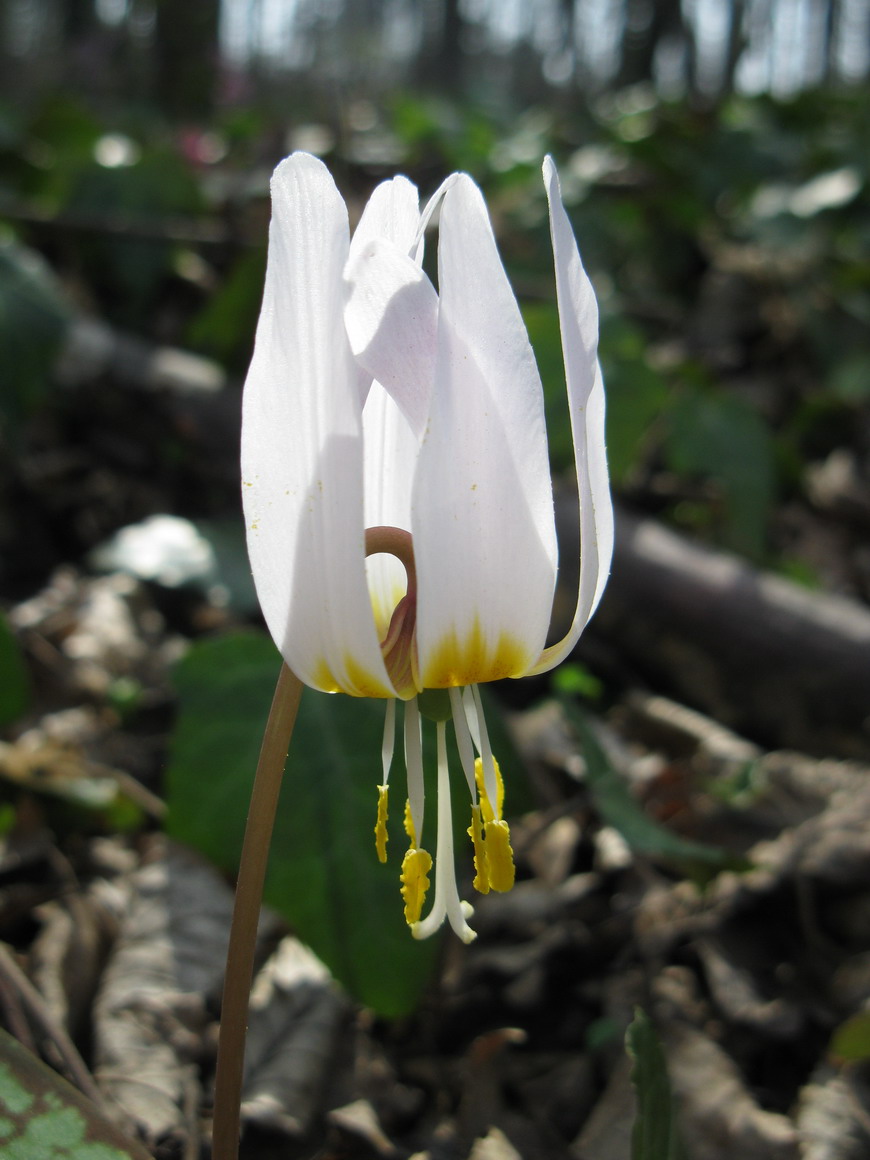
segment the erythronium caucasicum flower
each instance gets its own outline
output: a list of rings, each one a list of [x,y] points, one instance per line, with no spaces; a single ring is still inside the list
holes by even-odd
[[[445,725],[451,718],[472,804],[471,835],[478,890],[509,889],[514,875],[501,778],[488,738],[478,684],[548,671],[571,651],[603,593],[612,553],[613,525],[604,446],[604,391],[597,359],[598,307],[562,203],[554,164],[544,161],[564,358],[580,498],[581,552],[578,602],[570,630],[562,641],[545,648],[557,573],[557,550],[541,381],[518,306],[501,263],[481,192],[466,174],[449,177],[421,213],[416,188],[401,175],[375,189],[351,240],[346,208],[324,164],[299,152],[279,164],[272,181],[273,213],[263,305],[243,403],[242,475],[249,553],[263,615],[289,668],[315,689],[386,699],[383,769],[375,831],[378,856],[386,860],[387,780],[393,757],[397,699],[404,702],[404,749],[407,777],[405,824],[410,844],[400,872],[406,919],[416,937],[427,937],[446,919],[469,942],[471,906],[459,900],[454,865]],[[425,849],[421,716],[437,721],[438,791],[434,905],[421,920],[432,859]],[[440,204],[437,292],[421,268],[424,229]]]

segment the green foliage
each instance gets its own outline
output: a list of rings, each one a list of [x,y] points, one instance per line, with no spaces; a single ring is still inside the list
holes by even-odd
[[[724,508],[720,538],[725,547],[759,560],[764,554],[766,525],[772,505],[774,464],[771,440],[765,424],[753,409],[734,396],[719,392],[693,393],[679,396],[669,414],[666,450],[669,465],[679,474],[712,478],[722,488]]]
[[[403,148],[406,164],[415,165],[424,161],[429,166],[437,165],[447,171],[459,169],[480,177],[488,171],[490,155],[497,139],[497,129],[491,118],[478,109],[466,106],[462,107],[440,98],[404,93],[397,96],[392,102],[390,127]]]
[[[746,870],[750,864],[745,859],[713,846],[680,837],[655,822],[643,812],[624,779],[612,765],[589,725],[584,715],[570,699],[563,696],[561,702],[569,722],[580,740],[585,765],[586,781],[595,807],[603,820],[620,832],[631,849],[673,867],[702,886],[723,869]]]
[[[193,321],[189,329],[188,338],[193,346],[231,366],[243,371],[250,356],[251,343],[262,299],[266,259],[265,248],[258,248],[239,257],[220,287]]]
[[[855,1063],[867,1061],[870,1057],[870,1011],[862,1010],[850,1017],[835,1030],[828,1048],[829,1055],[839,1062]]]
[[[661,430],[660,420],[670,404],[672,393],[666,380],[648,362],[644,335],[635,325],[624,319],[611,318],[602,320],[600,354],[607,392],[606,437],[609,467],[614,484],[618,486],[629,479],[633,470],[643,461],[645,453]]]
[[[552,674],[552,687],[558,692],[564,695],[578,697],[591,701],[599,700],[604,690],[603,683],[586,667],[578,663],[563,663]]]
[[[74,755],[68,755],[62,750],[48,749],[31,764],[18,769],[7,764],[0,774],[0,802],[6,802],[14,809],[21,798],[37,800],[48,826],[58,835],[73,834],[129,833],[142,828],[145,816],[142,808],[134,798],[127,795],[113,776],[82,771]]]
[[[126,1138],[115,1125],[103,1118],[95,1106],[69,1084],[35,1057],[4,1031],[0,1029],[0,1155],[3,1160],[149,1160],[149,1155],[142,1146]]]
[[[432,970],[433,945],[414,943],[402,921],[397,874],[376,862],[372,835],[383,719],[373,705],[348,698],[305,693],[299,713],[275,827],[265,898],[292,923],[351,993],[385,1015],[399,1015],[412,1009]],[[229,873],[237,870],[251,783],[279,665],[273,644],[264,637],[251,634],[207,642],[194,648],[177,669],[176,679],[181,705],[168,774],[169,833],[199,849]],[[396,824],[390,825],[391,851],[403,845]],[[396,823],[401,811],[395,802],[390,821]]]
[[[8,725],[18,719],[27,709],[30,699],[30,682],[23,656],[6,618],[0,612],[0,727]]]
[[[173,270],[173,256],[178,247],[168,236],[166,225],[180,214],[194,215],[202,209],[202,198],[193,174],[175,152],[161,145],[143,145],[124,137],[120,149],[129,149],[129,161],[112,167],[92,158],[80,167],[67,192],[61,209],[77,218],[102,222],[109,227],[106,233],[95,232],[80,242],[79,257],[89,283],[113,304],[113,315],[125,325],[140,321],[144,312],[156,304],[158,290]]]
[[[404,777],[396,767],[390,802],[388,864],[378,863],[373,838],[383,730],[384,703],[304,690],[276,819],[265,898],[315,951],[352,995],[385,1017],[397,1017],[413,1011],[432,976],[439,940],[414,941],[403,919],[399,871],[407,840],[403,829]],[[279,665],[274,646],[265,636],[251,633],[210,640],[195,646],[175,670],[180,707],[167,776],[169,834],[195,847],[230,874],[237,871],[253,775]],[[508,785],[509,806],[521,809],[526,804],[516,759],[495,712],[487,712],[491,738]],[[459,842],[469,822],[467,789],[454,752],[451,773],[454,780],[455,841]],[[424,754],[427,778],[427,832],[434,830],[435,762],[430,730],[424,729]],[[398,750],[395,765],[403,764]]]
[[[381,102],[370,126],[325,125],[336,141],[330,161],[354,208],[375,181],[365,148],[388,140],[394,166],[416,180],[424,198],[450,169],[469,170],[483,186],[502,252],[517,288],[542,373],[552,460],[557,470],[570,469],[572,453],[540,162],[546,151],[556,155],[583,259],[598,289],[602,321],[600,351],[608,395],[607,434],[611,474],[617,488],[721,545],[767,562],[772,545],[768,532],[775,498],[801,491],[807,461],[823,460],[835,447],[854,446],[870,394],[866,333],[870,315],[870,170],[866,105],[859,92],[807,92],[792,100],[731,98],[715,109],[665,102],[639,90],[608,94],[588,108],[535,107],[517,115],[414,91]],[[35,107],[0,109],[0,196],[53,224],[19,226],[22,239],[41,245],[49,237],[64,274],[108,321],[181,345],[191,344],[243,373],[261,299],[264,252],[265,231],[263,182],[244,177],[268,154],[264,145],[283,117],[278,104],[229,106],[220,116],[216,164],[205,162],[141,109],[113,110],[111,122],[65,96],[51,96]],[[60,297],[6,248],[0,252],[0,333],[15,380],[0,392],[0,409],[8,425],[40,404],[66,316]],[[176,226],[201,221],[231,229],[228,248],[181,250]],[[112,162],[104,147],[114,136],[123,145]],[[299,114],[330,122],[320,107]]]
[[[53,277],[41,257],[33,251],[7,239],[0,241],[0,344],[3,354],[0,376],[0,426],[14,427],[44,403],[50,382],[50,375],[67,323],[67,310]]]
[[[675,1104],[671,1091],[665,1056],[651,1020],[641,1009],[637,1007],[634,1019],[626,1033],[626,1049],[633,1062],[631,1077],[635,1088],[638,1108],[632,1134],[632,1160],[687,1160],[687,1155],[679,1134]]]

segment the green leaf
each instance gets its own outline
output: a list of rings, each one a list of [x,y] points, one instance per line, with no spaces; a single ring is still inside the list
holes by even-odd
[[[862,1010],[849,1018],[836,1029],[829,1045],[828,1054],[838,1060],[848,1062],[862,1062],[870,1059],[870,1010]]]
[[[558,314],[555,304],[525,303],[522,308],[523,317],[540,371],[544,390],[545,414],[551,467],[558,472],[573,467],[574,453],[567,399],[561,342],[561,332]]]
[[[30,698],[30,684],[27,669],[21,651],[5,617],[0,613],[0,728],[15,721],[26,711]]]
[[[208,300],[189,328],[188,339],[194,347],[211,355],[226,365],[239,366],[247,358],[260,307],[265,273],[265,250],[254,249],[239,258],[222,284]]]
[[[91,1102],[4,1031],[0,1029],[0,1157],[4,1160],[150,1160],[150,1155],[141,1145],[125,1137],[116,1126],[104,1118]]]
[[[829,385],[832,392],[838,399],[847,404],[860,405],[870,397],[870,356],[863,353],[855,353],[846,356],[836,363],[829,377]]]
[[[612,478],[616,484],[624,481],[642,458],[659,419],[669,406],[671,393],[667,382],[647,362],[646,354],[647,340],[637,327],[622,319],[610,318],[602,321],[600,352],[607,393],[606,437],[608,462]]]
[[[721,534],[726,547],[755,559],[763,557],[767,520],[772,506],[774,489],[774,467],[772,443],[768,429],[757,413],[740,399],[726,394],[693,392],[685,395],[674,405],[669,417],[670,430],[666,449],[670,466],[679,474],[712,478],[720,484],[726,502]]]
[[[404,794],[399,777],[390,799],[388,864],[378,863],[373,838],[383,727],[384,704],[341,696],[329,696],[305,690],[297,720],[276,821],[265,896],[321,958],[352,995],[384,1016],[396,1017],[413,1010],[430,979],[439,942],[415,943],[403,919],[399,872],[406,841],[402,826]],[[275,646],[263,635],[245,634],[204,642],[193,649],[175,671],[181,706],[168,769],[169,833],[203,852],[230,874],[237,869],[253,774],[279,667]]]
[[[641,1009],[637,1007],[634,1019],[626,1033],[626,1049],[633,1062],[631,1077],[636,1092],[638,1108],[632,1135],[632,1160],[686,1160],[687,1155],[678,1132],[676,1111],[668,1077],[665,1056],[651,1021]]]
[[[404,922],[399,873],[407,841],[403,827],[405,792],[399,736],[391,785],[387,865],[377,861],[374,839],[385,703],[304,690],[276,817],[265,899],[287,920],[354,997],[385,1017],[399,1017],[413,1010],[431,979],[438,950],[438,938],[416,943]],[[247,633],[202,642],[193,647],[174,672],[180,705],[167,774],[168,830],[177,839],[195,847],[231,875],[237,871],[254,770],[280,663],[272,641],[261,634]],[[527,806],[527,784],[497,712],[487,703],[487,727],[508,788],[508,807],[519,811]],[[468,793],[457,755],[448,744],[453,790],[455,844],[470,868],[470,844],[463,834],[470,821]],[[434,727],[424,724],[427,848],[434,849],[435,783]]]
[[[633,851],[649,856],[674,867],[701,885],[723,869],[745,871],[752,865],[744,858],[713,846],[680,837],[654,821],[644,813],[624,779],[612,765],[582,713],[568,697],[562,697],[561,702],[567,717],[581,744],[586,770],[586,779],[594,805],[603,820],[618,830]]]
[[[51,372],[69,317],[59,290],[49,269],[39,255],[17,244],[0,241],[0,348],[4,352],[0,374],[0,420],[11,427],[21,422],[43,402],[47,391]]]

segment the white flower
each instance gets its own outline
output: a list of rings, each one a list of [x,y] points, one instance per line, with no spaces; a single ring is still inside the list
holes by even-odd
[[[405,702],[404,733],[409,802],[405,820],[411,844],[401,870],[406,916],[416,936],[424,937],[447,918],[463,939],[474,938],[454,878],[445,722],[452,717],[472,804],[477,889],[507,889],[514,878],[507,827],[501,816],[501,778],[490,749],[477,684],[548,671],[570,652],[601,598],[612,554],[613,526],[604,447],[604,391],[597,359],[597,305],[560,198],[555,166],[544,161],[566,374],[580,497],[581,551],[579,594],[572,626],[563,641],[545,648],[556,580],[557,551],[541,382],[521,315],[499,257],[481,193],[467,174],[452,175],[420,213],[415,187],[401,176],[375,189],[351,241],[346,208],[324,164],[299,152],[278,165],[272,183],[273,209],[264,299],[243,404],[242,475],[250,560],[265,620],[290,669],[306,684],[324,691],[388,699],[377,830],[378,855],[385,859],[386,781],[392,759],[396,698]],[[439,788],[435,903],[426,919],[419,921],[432,860],[423,848],[421,712],[438,721]],[[421,268],[424,228],[440,202],[437,292]]]

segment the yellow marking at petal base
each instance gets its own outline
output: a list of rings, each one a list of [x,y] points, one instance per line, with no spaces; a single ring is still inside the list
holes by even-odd
[[[410,803],[410,799],[406,799],[403,822],[404,828],[412,846],[417,846],[417,840]]]
[[[531,663],[527,650],[520,641],[503,631],[495,644],[486,640],[477,616],[470,631],[460,640],[452,629],[430,653],[422,679],[422,688],[444,688],[464,686],[524,675]]]
[[[336,680],[325,660],[320,659],[315,666],[312,675],[311,681],[314,686],[321,691],[331,693],[342,691],[340,686]]]
[[[484,825],[487,872],[489,888],[500,893],[508,891],[514,886],[515,872],[508,823],[504,821],[488,821]]]
[[[404,901],[404,917],[410,927],[419,922],[427,891],[430,885],[428,874],[432,866],[432,858],[425,850],[411,847],[404,856],[401,873],[401,894]]]
[[[488,893],[490,888],[487,866],[486,853],[484,842],[480,806],[472,806],[472,822],[467,831],[473,842],[475,875],[473,882],[474,889],[483,894]]]
[[[345,654],[344,662],[348,680],[347,685],[339,683],[326,661],[322,659],[314,666],[311,683],[317,688],[327,693],[343,692],[348,695],[381,699],[393,697],[395,693],[375,676],[366,671],[350,654]]]
[[[392,688],[384,684],[380,678],[367,672],[350,654],[346,654],[344,659],[346,671],[353,686],[353,690],[347,690],[352,695],[379,699],[392,698],[395,694]]]
[[[387,853],[386,849],[388,838],[387,826],[388,814],[388,786],[381,784],[378,788],[378,803],[376,824],[374,830],[376,841],[376,849],[378,858],[381,863],[387,863]]]
[[[483,820],[487,823],[501,819],[504,799],[504,785],[498,761],[493,758],[496,780],[496,792],[497,798],[494,809],[487,794],[482,761],[478,756],[475,761],[475,779],[481,802]]]

